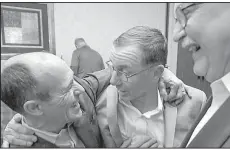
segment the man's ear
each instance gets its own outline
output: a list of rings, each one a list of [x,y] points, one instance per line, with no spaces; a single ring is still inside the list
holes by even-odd
[[[158,80],[162,75],[164,71],[164,66],[162,65],[158,65],[154,67],[154,79]]]
[[[26,112],[32,115],[38,116],[43,114],[42,110],[41,109],[41,105],[37,102],[39,101],[34,100],[30,100],[26,102],[25,102],[23,107],[24,107],[25,112]]]

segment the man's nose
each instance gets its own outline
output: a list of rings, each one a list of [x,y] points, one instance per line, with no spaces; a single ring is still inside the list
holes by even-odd
[[[116,71],[113,71],[112,74],[110,81],[111,85],[114,85],[115,86],[120,84],[120,78],[118,76]]]
[[[177,21],[174,28],[173,35],[173,39],[175,42],[179,42],[182,38],[186,36],[186,33],[182,25]]]

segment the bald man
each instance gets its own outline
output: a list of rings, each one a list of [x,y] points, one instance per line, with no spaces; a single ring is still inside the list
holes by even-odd
[[[105,70],[106,74],[98,74],[97,78],[93,76],[84,79],[74,78],[73,72],[65,62],[56,56],[52,54],[41,52],[36,52],[34,53],[30,53],[18,55],[7,60],[2,69],[1,74],[1,97],[3,102],[13,110],[23,115],[22,121],[22,125],[34,132],[38,138],[37,142],[32,145],[32,147],[42,147],[46,148],[63,147],[102,147],[103,145],[101,138],[95,111],[94,104],[93,104],[102,91],[109,83],[110,73]],[[98,84],[98,80],[101,80],[100,85]]]

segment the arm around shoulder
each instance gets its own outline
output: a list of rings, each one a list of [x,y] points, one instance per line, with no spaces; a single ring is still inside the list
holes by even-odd
[[[201,90],[187,85],[184,85],[187,91],[187,93],[192,100],[196,101],[196,102],[201,104],[200,111],[202,110],[205,105],[207,101],[207,97],[205,93]]]

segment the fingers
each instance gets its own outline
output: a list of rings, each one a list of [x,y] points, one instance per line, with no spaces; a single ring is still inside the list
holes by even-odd
[[[7,126],[5,130],[7,133],[9,128],[9,132],[12,132],[12,130],[17,133],[22,134],[26,134],[30,135],[34,134],[34,131],[23,126],[22,125],[22,124],[11,122],[7,125]]]
[[[167,93],[165,84],[162,78],[161,77],[158,83],[158,87],[160,95],[163,100],[166,100],[168,94]]]
[[[3,148],[9,148],[10,145],[8,144],[10,143],[5,140],[3,140],[3,142],[1,146]]]
[[[159,144],[157,142],[153,144],[150,148],[158,148],[159,146]]]
[[[130,148],[138,148],[150,140],[151,140],[151,137],[147,136],[139,136],[135,137],[135,138],[132,143],[129,147]]]
[[[176,99],[176,100],[168,102],[167,103],[172,106],[175,107],[176,107],[182,103],[183,101],[183,99]]]
[[[170,99],[169,104],[173,106],[177,106],[181,104],[185,99],[186,94],[187,96],[185,88],[182,86],[178,89],[177,94],[175,97],[171,98],[171,101]]]
[[[132,139],[130,138],[126,140],[125,140],[121,146],[119,147],[122,148],[127,148],[129,145],[130,147],[130,145],[132,141]]]
[[[185,85],[184,86],[185,91],[186,95],[190,98],[188,99],[192,99],[192,97],[188,92],[189,86]]]
[[[4,133],[3,139],[9,142],[10,144],[22,146],[31,146],[33,142],[36,142],[37,141],[37,137],[33,135],[26,135],[14,132],[12,129],[7,129]]]
[[[154,147],[158,147],[158,143],[157,143],[156,139],[151,139],[145,143],[138,148],[145,148]]]
[[[180,85],[171,83],[170,86],[170,92],[167,97],[167,100],[165,101],[171,101],[175,99],[179,88],[179,86]]]
[[[184,99],[182,97],[181,99],[175,100],[175,106],[176,106],[180,105],[183,101]]]
[[[16,145],[13,147],[26,146],[27,147],[32,145],[34,143],[30,141],[26,141],[19,139],[18,139],[11,135],[9,135],[7,136],[7,140],[10,144],[10,147],[12,147],[12,145]]]
[[[161,143],[160,145],[159,143],[158,148],[164,148],[164,147]]]
[[[181,85],[178,90],[176,98],[179,99],[184,99],[186,94],[186,91],[183,85]]]
[[[20,123],[22,118],[21,117],[20,115],[15,115],[11,121],[9,122],[4,131],[3,135],[3,139],[8,142],[10,143],[10,145],[26,146],[30,146],[35,142],[37,141],[37,137],[33,135],[34,133],[34,131],[25,127]]]
[[[17,113],[18,114],[15,114],[12,120],[13,121],[19,123],[21,123],[22,117],[21,115]]]

